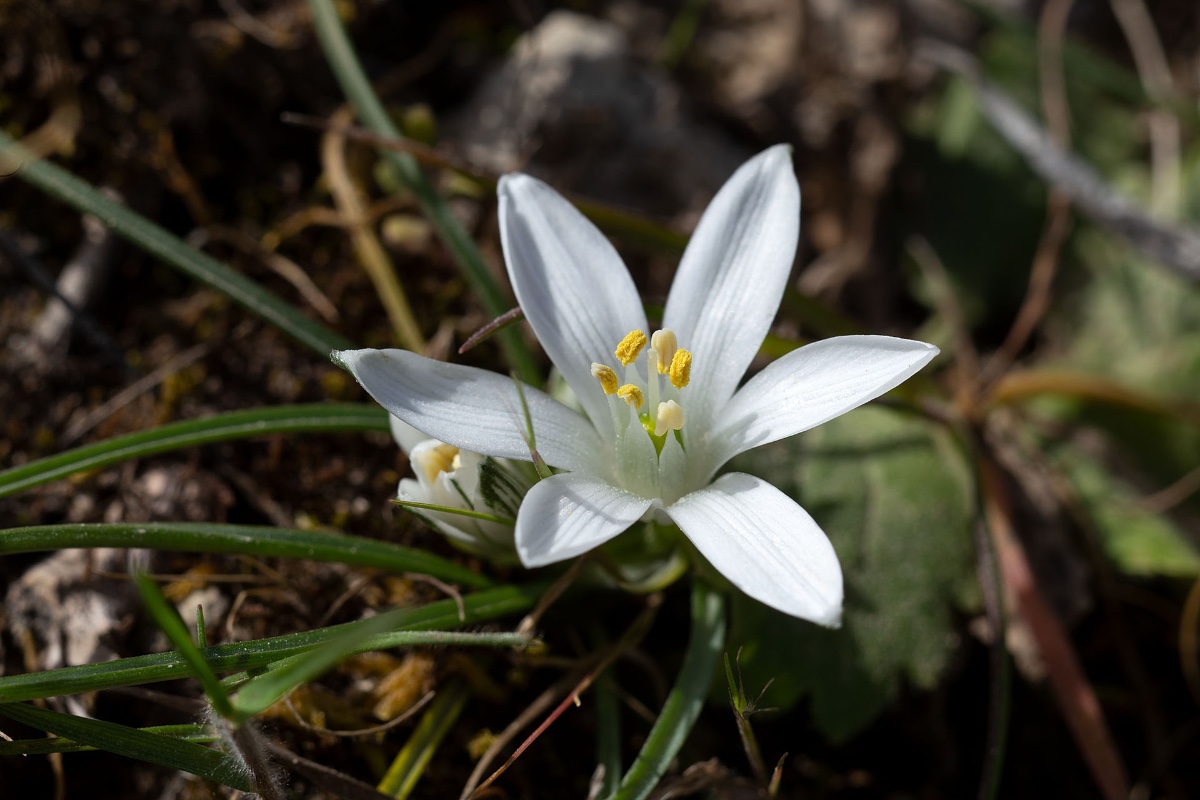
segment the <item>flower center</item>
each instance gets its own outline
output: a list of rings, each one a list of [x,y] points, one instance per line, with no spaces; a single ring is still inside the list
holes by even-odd
[[[449,444],[430,442],[428,446],[419,445],[413,449],[410,455],[410,459],[415,471],[419,470],[429,484],[433,484],[441,473],[454,473],[461,467],[461,460],[459,449]]]
[[[654,442],[656,450],[660,455],[668,432],[673,432],[681,445],[685,414],[681,402],[683,389],[689,384],[692,355],[689,351],[678,347],[677,338],[672,330],[657,330],[649,339],[643,331],[635,330],[626,335],[613,351],[625,372],[625,382],[621,384],[616,369],[604,364],[592,363],[591,372],[610,401],[618,435],[624,435],[630,412],[636,415],[642,427]],[[644,350],[645,378],[641,373],[638,363]],[[631,411],[626,411],[621,405],[622,400]],[[659,376],[665,376],[665,383]]]

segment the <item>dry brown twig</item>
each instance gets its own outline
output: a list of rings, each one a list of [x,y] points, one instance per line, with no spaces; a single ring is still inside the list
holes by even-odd
[[[660,595],[650,595],[644,608],[619,641],[607,648],[591,655],[578,668],[562,678],[541,694],[496,737],[479,760],[460,794],[460,800],[475,798],[502,774],[572,703],[578,704],[580,695],[589,688],[614,660],[635,646],[648,631],[656,615],[662,599]],[[558,706],[497,770],[484,781],[483,776],[492,761],[507,744],[564,693],[564,697]]]

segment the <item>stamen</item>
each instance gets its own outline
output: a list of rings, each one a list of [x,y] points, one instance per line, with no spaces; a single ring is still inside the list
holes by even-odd
[[[659,374],[665,374],[672,362],[678,346],[676,334],[668,329],[655,331],[651,338],[651,346],[657,354],[657,370]]]
[[[681,389],[687,386],[690,380],[690,371],[692,360],[692,355],[687,349],[680,349],[675,352],[666,373],[675,389]]]
[[[644,403],[644,396],[641,389],[632,383],[628,383],[620,387],[617,391],[617,395],[636,410],[641,408]]]
[[[599,381],[605,394],[612,395],[618,391],[619,383],[618,378],[614,370],[606,365],[594,361],[591,366],[591,375]]]
[[[633,330],[623,338],[617,347],[614,353],[615,357],[620,361],[622,365],[627,366],[635,360],[640,352],[647,342],[647,338],[644,332],[640,330]]]
[[[658,404],[655,428],[655,436],[663,437],[669,430],[681,430],[684,424],[684,411],[673,399]]]
[[[410,459],[415,469],[420,470],[429,484],[435,482],[439,474],[454,472],[461,464],[458,448],[443,442],[429,447],[418,446],[413,449]]]

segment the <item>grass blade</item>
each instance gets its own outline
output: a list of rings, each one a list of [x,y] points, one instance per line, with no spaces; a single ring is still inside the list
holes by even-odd
[[[0,677],[0,704],[87,692],[189,677],[193,675],[187,662],[178,653],[168,652],[26,674]],[[462,597],[462,618],[456,600],[439,601],[397,613],[396,627],[401,631],[434,631],[430,638],[439,643],[447,642],[444,629],[468,626],[528,610],[546,588],[541,584],[521,586],[505,586]],[[259,669],[344,635],[363,622],[359,621],[279,637],[201,648],[202,655],[214,672],[224,673]]]
[[[693,628],[681,671],[644,745],[613,798],[617,800],[642,800],[650,794],[676,755],[694,725],[706,698],[716,664],[724,646],[726,626],[724,596],[697,579],[693,585],[691,604]]]
[[[424,213],[455,260],[490,316],[498,317],[512,305],[492,276],[474,241],[424,176],[416,160],[406,153],[386,151],[382,154],[407,188],[413,193]],[[344,93],[367,128],[383,136],[400,139],[401,134],[391,120],[364,73],[331,0],[308,0],[318,38],[328,61]],[[525,382],[537,384],[541,381],[538,368],[517,329],[501,331],[501,344],[508,361]]]
[[[469,696],[469,691],[462,681],[456,679],[440,691],[432,705],[423,715],[413,734],[392,763],[378,787],[379,791],[396,798],[408,798],[425,768],[443,739],[457,721]]]
[[[399,609],[364,620],[357,626],[343,635],[320,646],[288,658],[266,673],[251,678],[241,686],[234,702],[239,714],[251,717],[265,710],[291,690],[314,679],[344,659],[356,653],[411,644],[416,642],[445,644],[454,635],[443,631],[419,632],[396,632],[391,630],[403,622],[407,609]],[[521,646],[528,644],[528,638],[513,634],[506,643],[511,646],[514,637]],[[458,642],[473,643],[474,634],[458,634]]]
[[[16,721],[98,749],[135,759],[178,769],[216,781],[243,791],[254,791],[250,783],[241,764],[233,757],[202,745],[172,736],[166,736],[99,720],[64,714],[19,703],[0,705],[0,714]]]
[[[85,745],[63,737],[51,738],[25,739],[9,741],[0,740],[0,757],[18,755],[23,756],[92,751],[98,749],[89,745]],[[197,723],[157,726],[137,729],[144,732],[161,736],[166,736],[198,743],[210,743],[218,738],[207,726]]]
[[[144,574],[134,576],[137,587],[144,604],[154,620],[170,640],[181,657],[185,660],[200,683],[214,710],[222,717],[232,720],[234,713],[227,691],[206,661],[200,647],[192,640],[186,626],[175,609],[169,605],[156,584]]]
[[[304,404],[245,410],[221,414],[203,419],[178,422],[88,445],[0,472],[0,498],[74,474],[160,453],[208,444],[252,437],[289,433],[346,431],[389,431],[386,412],[372,404]]]
[[[69,524],[0,529],[0,555],[53,550],[65,548],[129,547],[304,559],[423,574],[475,588],[491,585],[491,580],[451,561],[420,550],[366,538],[319,531],[208,523],[112,523],[108,524]]]
[[[6,173],[15,171],[17,176],[81,212],[93,215],[118,234],[143,250],[198,281],[219,291],[282,331],[324,356],[332,351],[353,347],[350,342],[311,319],[276,295],[227,266],[191,247],[162,227],[107,197],[91,185],[49,161],[36,159],[6,134],[0,131],[0,167]]]

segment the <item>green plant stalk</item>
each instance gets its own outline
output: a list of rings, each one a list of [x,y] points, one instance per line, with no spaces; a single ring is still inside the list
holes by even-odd
[[[606,672],[599,677],[594,687],[594,698],[597,732],[597,761],[605,767],[599,796],[607,798],[618,790],[622,776],[620,706],[611,675]]]
[[[386,633],[402,619],[404,608],[363,620],[363,624],[335,639],[310,650],[284,659],[267,672],[251,678],[242,685],[233,701],[239,719],[251,717],[261,713],[297,686],[312,681],[344,659],[357,652],[363,652],[365,643],[372,638]]]
[[[483,632],[430,631],[409,631],[405,630],[369,635],[353,645],[346,655],[405,647],[448,647],[452,646],[489,647],[501,649],[524,649],[539,641],[524,634],[512,632],[487,633]],[[273,672],[292,668],[293,662],[313,651],[309,650],[280,659],[254,671],[231,674],[222,680],[223,686],[230,689],[238,688],[252,680]]]
[[[236,411],[196,420],[188,420],[113,438],[67,451],[0,472],[0,498],[75,474],[165,452],[214,443],[261,436],[295,433],[358,431],[389,431],[387,412],[373,404],[302,404]]]
[[[740,676],[740,663],[739,667],[739,676],[735,680],[727,651],[723,656],[725,674],[731,707],[734,714],[735,722],[745,753],[759,783],[765,789],[769,787],[771,780],[766,771],[765,764],[749,718],[755,709],[755,704],[749,701],[745,692],[745,688]],[[774,794],[768,791],[768,796],[773,798]]]
[[[81,665],[40,672],[0,677],[0,704],[192,677],[189,665],[177,652],[167,652],[133,657],[95,664]],[[544,583],[521,586],[507,586],[467,595],[462,598],[463,617],[459,617],[459,607],[455,600],[440,601],[405,610],[397,626],[408,632],[433,631],[428,636],[435,641],[444,641],[445,629],[472,625],[529,610],[545,589]],[[201,653],[213,671],[218,673],[257,670],[346,634],[363,623],[359,621],[278,637],[202,648]],[[388,635],[392,646],[398,646],[401,640],[400,631]],[[366,644],[373,649],[382,642],[371,641]]]
[[[642,749],[621,784],[612,800],[643,800],[654,789],[691,730],[703,706],[725,640],[726,626],[726,598],[698,577],[693,583],[691,600],[692,632],[680,673]]]
[[[324,356],[333,350],[346,349],[353,346],[350,342],[311,319],[276,295],[225,265],[191,247],[162,227],[107,197],[91,185],[51,162],[37,159],[6,134],[0,131],[0,168],[6,173],[15,171],[16,176],[78,210],[94,216],[115,232],[143,250],[200,282],[222,293],[290,336]]]
[[[97,523],[36,526],[0,530],[0,555],[45,551],[67,548],[128,547],[305,559],[402,572],[420,573],[474,588],[490,586],[494,581],[451,561],[420,550],[365,538],[327,532],[257,526],[228,525],[211,523]]]
[[[466,518],[483,520],[511,527],[515,526],[515,520],[493,514],[455,507],[402,499],[395,499],[390,502],[401,508],[435,511],[447,514],[461,516]]]
[[[192,640],[183,621],[175,610],[167,602],[156,584],[144,574],[136,574],[134,579],[141,598],[151,616],[170,640],[179,654],[187,663],[198,680],[214,711],[226,719],[234,719],[234,710],[227,692],[214,672],[207,663],[201,650]]]
[[[620,711],[620,704],[611,675],[605,666],[604,670],[600,673],[595,683],[593,692],[596,722],[596,749],[597,763],[605,768],[597,797],[610,797],[619,787],[623,766],[621,756],[622,743]],[[593,650],[599,652],[611,647],[611,643],[602,625],[596,620],[589,627],[589,640]],[[637,622],[630,630],[636,630]],[[622,639],[629,641],[628,635]]]
[[[454,679],[440,690],[432,705],[423,714],[420,722],[408,741],[393,761],[377,788],[381,792],[402,800],[409,796],[441,742],[457,721],[469,696],[469,691],[462,679]]]
[[[98,748],[88,745],[84,745],[62,737],[50,738],[26,739],[8,741],[0,740],[0,757],[18,755],[22,756],[93,751]],[[156,726],[135,729],[144,732],[204,744],[213,742],[219,739],[207,726],[197,723]]]
[[[988,585],[982,586],[986,615],[993,629],[989,655],[991,678],[989,697],[989,720],[978,796],[979,800],[997,800],[1003,779],[1012,709],[1012,672],[1008,649],[1008,613],[1006,608],[1004,579],[994,530],[988,514],[986,494],[988,490],[987,465],[983,456],[985,448],[977,433],[969,429],[954,429],[957,439],[970,456],[975,467],[975,496],[977,520],[974,532],[981,583],[986,580]]]
[[[471,236],[465,231],[446,203],[427,181],[415,159],[405,153],[386,151],[382,154],[415,198],[468,281],[474,288],[489,315],[496,317],[506,312],[511,305],[491,274]],[[373,89],[359,62],[335,8],[333,0],[308,0],[319,42],[341,88],[365,126],[379,135],[397,138],[401,136]],[[537,384],[541,381],[539,371],[518,330],[512,329],[501,332],[501,345],[510,364],[526,383]]]
[[[239,762],[231,756],[187,740],[155,734],[109,722],[50,711],[21,703],[0,703],[0,714],[16,721],[69,739],[74,742],[128,757],[186,771],[246,792],[254,790]]]

